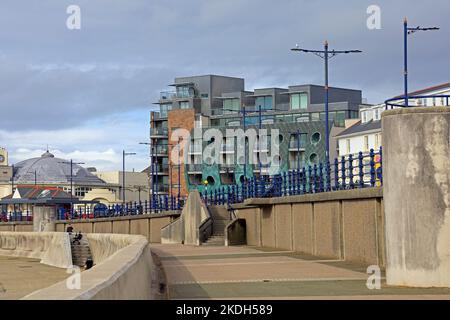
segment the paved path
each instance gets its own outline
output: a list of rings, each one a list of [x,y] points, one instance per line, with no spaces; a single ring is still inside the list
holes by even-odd
[[[0,300],[14,299],[18,299],[34,291],[47,287],[65,279],[69,276],[64,269],[49,266],[40,263],[40,260],[36,259],[0,256]]]
[[[152,245],[152,249],[160,258],[168,281],[169,297],[173,299],[303,299],[423,299],[431,298],[436,299],[450,299],[450,289],[440,289],[436,288],[424,289],[389,287],[383,284],[381,290],[370,290],[365,286],[368,276],[365,272],[367,266],[350,264],[342,261],[334,260],[320,260],[314,257],[288,251],[276,251],[268,249],[249,247],[202,247],[175,245]]]

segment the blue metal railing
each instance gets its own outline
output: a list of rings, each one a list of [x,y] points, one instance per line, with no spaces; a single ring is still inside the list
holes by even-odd
[[[422,105],[422,100],[426,100],[431,99],[435,103],[431,106],[450,106],[449,101],[450,103],[450,95],[408,95],[407,97],[408,103],[408,107],[425,107],[429,106],[426,102]],[[389,99],[385,101],[385,105],[386,105],[385,109],[392,109],[400,107],[406,107],[405,102],[405,96],[400,96],[398,97]]]
[[[10,222],[15,221],[13,222],[28,221],[32,221],[32,214],[30,211],[26,210],[27,211],[17,211],[1,212],[0,215],[0,222]]]
[[[382,186],[382,147],[376,151],[372,149],[366,153],[360,152],[355,156],[351,155],[338,159],[334,159],[333,163],[321,163],[299,169],[284,172],[271,176],[266,175],[256,176],[248,179],[242,183],[223,186],[214,189],[206,190],[202,193],[202,197],[206,204],[211,205],[218,205],[240,203],[247,199],[252,198],[282,197],[286,196],[319,193],[324,192]]]
[[[112,205],[93,208],[86,206],[86,208],[81,207],[71,212],[70,210],[59,213],[58,220],[80,219],[89,219],[106,218],[122,216],[129,216],[150,214],[161,213],[167,211],[176,211],[182,209],[186,200],[185,198],[179,198],[175,196],[163,195],[159,195],[152,201],[128,202],[124,204],[123,203]]]
[[[152,201],[128,202],[124,204],[123,203],[106,206],[107,205],[102,205],[91,208],[91,206],[81,207],[72,210],[60,208],[57,213],[57,219],[60,220],[83,219],[106,218],[122,216],[129,216],[160,213],[167,211],[176,211],[182,209],[187,198],[167,195],[159,195]],[[16,211],[12,212],[0,212],[0,222],[25,221],[32,221],[32,212],[28,211]]]

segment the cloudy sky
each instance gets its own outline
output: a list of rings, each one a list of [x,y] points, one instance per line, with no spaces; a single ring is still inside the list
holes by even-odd
[[[361,89],[368,102],[377,103],[402,92],[402,19],[407,15],[411,25],[440,26],[440,31],[416,33],[410,37],[410,88],[414,89],[449,81],[449,60],[450,1],[446,0],[421,1],[401,0],[392,1],[366,0],[329,1],[321,0],[126,0],[2,0],[0,4],[0,147],[9,148],[11,163],[44,153],[47,144],[57,156],[74,159],[102,169],[119,169],[121,165],[121,150],[134,151],[137,155],[128,159],[128,169],[142,170],[148,162],[148,151],[139,142],[148,140],[149,111],[153,109],[159,93],[177,76],[204,74],[220,74],[245,78],[247,90],[261,87],[323,82],[323,64],[316,56],[294,54],[289,49],[297,44],[307,48],[319,48],[327,38],[332,49],[359,49],[364,51],[360,55],[337,56],[330,61],[330,85]],[[68,6],[73,4],[81,7],[81,30],[69,30],[66,25]],[[378,5],[381,10],[381,30],[369,30],[366,25],[368,5]]]

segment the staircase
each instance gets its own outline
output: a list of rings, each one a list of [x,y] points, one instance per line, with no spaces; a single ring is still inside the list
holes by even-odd
[[[230,218],[230,214],[226,206],[220,205],[210,206],[208,207],[213,223],[213,229],[212,236],[208,238],[206,242],[202,243],[202,245],[211,246],[224,246],[225,240],[224,230],[227,224],[231,222]]]
[[[81,267],[85,267],[87,259],[92,258],[90,248],[87,240],[84,235],[82,239],[80,240],[80,244],[76,243],[75,245],[73,242],[74,237],[74,233],[70,235],[71,242],[72,260],[72,264]]]

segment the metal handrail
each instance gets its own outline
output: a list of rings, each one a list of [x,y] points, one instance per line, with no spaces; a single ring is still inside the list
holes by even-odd
[[[398,97],[389,99],[385,101],[385,110],[392,109],[393,109],[397,107],[406,107],[405,103],[405,96],[403,95]],[[450,106],[449,101],[450,103],[450,95],[415,95],[409,96],[409,94],[406,98],[408,101],[414,99],[426,99],[441,98],[445,98],[446,100],[446,105],[444,106]],[[413,106],[408,103],[408,107],[427,107],[426,105],[414,106]],[[396,102],[398,103],[393,103]]]

